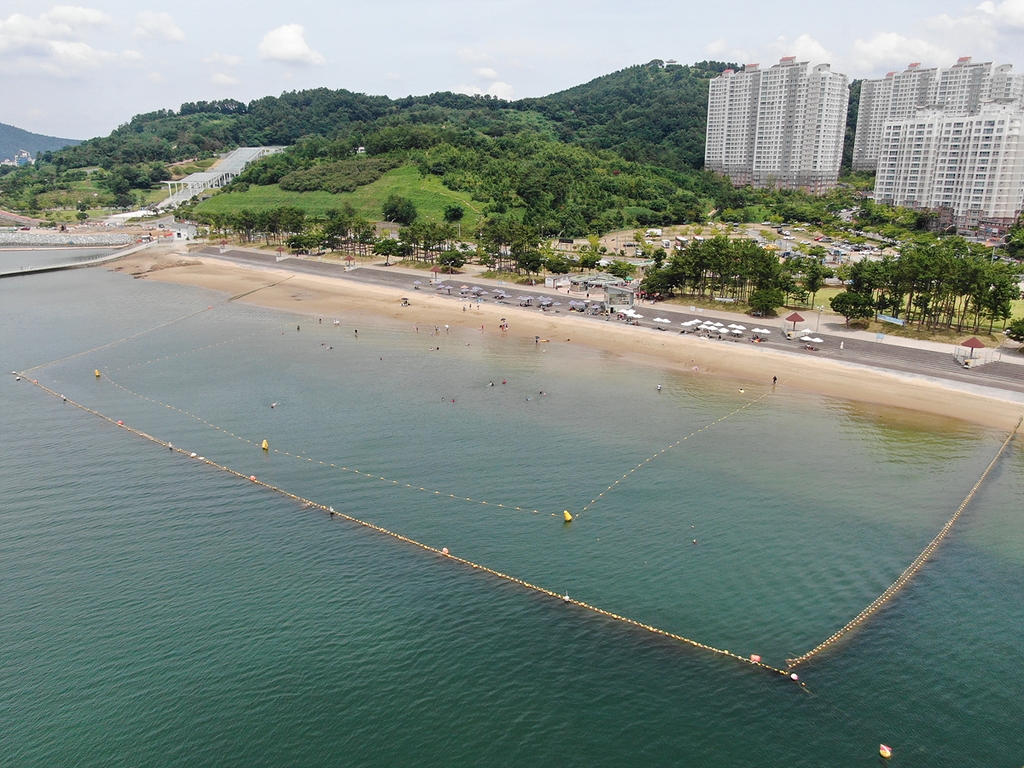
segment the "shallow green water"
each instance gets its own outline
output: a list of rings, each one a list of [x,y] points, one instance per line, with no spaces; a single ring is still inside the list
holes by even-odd
[[[904,765],[1014,765],[1022,763],[1020,646],[1024,555],[1024,459],[1019,447],[1008,452],[950,537],[912,585],[861,630],[801,670],[810,694],[767,675],[534,595],[324,515],[150,444],[8,377],[0,387],[3,412],[0,627],[1,764],[26,765],[636,764],[789,766],[876,763],[878,742],[891,744]],[[938,531],[996,452],[1004,435],[970,425],[778,391],[649,461],[645,460],[761,394],[694,374],[669,376],[566,344],[536,345],[479,333],[434,337],[406,326],[339,326],[235,303],[198,289],[136,281],[97,269],[5,281],[0,287],[3,366],[20,370],[109,344],[31,374],[76,401],[238,470],[456,554],[662,628],[779,665],[828,636],[881,592]],[[580,509],[621,476],[639,466],[569,527],[551,515]],[[208,306],[214,308],[127,341],[117,341]],[[276,450],[266,455],[254,445],[265,437]]]

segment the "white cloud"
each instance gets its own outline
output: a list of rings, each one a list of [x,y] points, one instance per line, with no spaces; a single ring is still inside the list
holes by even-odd
[[[998,3],[988,0],[978,5],[976,10],[982,14],[990,16],[997,23],[1019,30],[1024,30],[1024,0],[1004,0]]]
[[[877,72],[879,68],[902,70],[908,63],[919,61],[929,66],[949,66],[955,58],[950,50],[920,38],[908,38],[896,32],[885,32],[877,34],[867,41],[858,39],[853,42],[850,53],[853,65],[857,71]]]
[[[488,64],[493,62],[493,57],[489,54],[481,51],[477,51],[470,48],[463,48],[458,53],[459,58],[468,63],[475,64]]]
[[[309,46],[305,39],[305,30],[303,26],[298,24],[287,24],[270,31],[264,37],[258,47],[259,58],[295,65],[323,65],[325,61],[324,57]]]
[[[161,84],[165,82],[165,79],[161,73],[157,72],[152,72],[146,77],[150,82],[156,84]]]
[[[735,48],[724,38],[718,38],[705,46],[704,53],[708,56],[716,60],[739,63],[741,65],[755,62],[755,57],[746,50]]]
[[[778,37],[771,47],[774,52],[778,53],[779,57],[790,56],[796,56],[798,61],[807,61],[813,65],[821,63],[831,63],[833,59],[832,54],[819,42],[807,34],[803,34],[791,42],[785,37]]]
[[[228,87],[236,85],[240,82],[237,78],[231,76],[224,73],[216,73],[211,79],[211,83],[217,86],[224,87]]]
[[[176,24],[170,14],[163,12],[144,11],[136,15],[136,25],[132,34],[137,38],[145,38],[163,40],[169,42],[185,43],[185,34]]]
[[[142,61],[144,57],[140,51],[129,49],[122,51],[121,56],[122,60],[132,63],[138,63]]]
[[[488,95],[507,100],[513,99],[514,89],[510,84],[500,81],[496,81],[486,90],[474,85],[460,84],[453,89],[454,92],[469,95]]]
[[[44,74],[61,77],[80,75],[116,59],[116,54],[94,48],[82,39],[86,34],[109,25],[113,19],[96,9],[73,6],[58,6],[34,18],[18,12],[0,21],[0,71],[27,74]]]
[[[492,68],[488,67],[483,67],[476,70],[476,74],[480,77],[486,80],[496,80],[498,76],[496,71]]]
[[[218,53],[214,53],[203,59],[203,63],[231,67],[238,66],[244,63],[243,57],[236,55]]]

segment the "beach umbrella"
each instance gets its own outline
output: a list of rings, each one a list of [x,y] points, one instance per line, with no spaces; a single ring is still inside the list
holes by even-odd
[[[553,302],[553,306],[560,306],[563,304],[560,302]]]
[[[973,358],[975,349],[980,349],[986,347],[983,343],[975,337],[972,337],[959,345],[969,349],[969,358]]]
[[[824,341],[820,338],[814,337],[811,337],[810,340],[813,343],[821,343]]]
[[[806,328],[801,330],[800,329],[799,333],[805,335],[809,335],[813,333],[812,329]]]
[[[733,329],[737,327],[738,327],[737,324],[732,323],[727,326],[728,328]]]
[[[767,329],[761,329],[760,333],[764,334],[765,335],[770,335],[771,333],[771,331]]]
[[[734,329],[731,329],[730,333],[737,335],[742,335],[743,331],[737,328],[732,328]]]
[[[420,280],[416,280],[412,282],[415,285],[420,285],[422,284]]]
[[[635,313],[631,316],[634,317],[636,319],[643,319],[644,316],[641,314],[635,314]]]
[[[724,324],[720,322],[716,322],[712,323],[712,325],[717,328],[725,327],[724,326]]]
[[[733,326],[730,326],[741,331],[745,331],[746,330],[745,326],[744,326],[740,324],[737,324]]]
[[[792,322],[794,333],[796,328],[796,324],[805,320],[801,315],[795,312],[785,318],[785,322]]]

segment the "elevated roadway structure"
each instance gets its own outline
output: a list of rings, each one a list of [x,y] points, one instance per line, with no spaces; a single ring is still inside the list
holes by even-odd
[[[207,190],[223,187],[240,174],[250,164],[266,156],[283,151],[283,146],[266,146],[262,147],[240,147],[226,156],[209,171],[192,174],[176,181],[165,181],[169,189],[169,197],[159,203],[158,208],[164,210],[174,208]]]

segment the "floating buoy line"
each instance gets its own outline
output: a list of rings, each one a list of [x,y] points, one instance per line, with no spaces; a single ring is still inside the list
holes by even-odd
[[[125,424],[56,392],[28,376],[31,372],[126,342],[210,310],[212,306],[183,315],[116,341],[18,372],[12,372],[19,381],[23,377],[43,391],[111,424],[178,453],[299,502],[302,508],[314,508],[470,568],[518,585],[529,590],[698,649],[728,658],[781,675],[803,687],[803,683],[793,669],[828,649],[878,611],[905,586],[931,556],[967,507],[1021,427],[1024,415],[1018,421],[978,480],[945,525],[914,560],[887,589],[838,631],[803,655],[787,660],[787,669],[783,670],[764,663],[759,655],[742,656],[641,622],[542,587],[450,553],[446,547],[437,548],[335,509],[260,480],[254,475],[247,475]],[[399,481],[271,447],[266,439],[257,442],[220,427],[193,413],[135,392],[112,380],[108,373],[96,369],[93,374],[128,394],[183,414],[213,429],[261,449],[400,487],[476,504],[537,514],[538,510],[460,496]],[[565,524],[570,524],[643,467],[691,439],[756,404],[774,391],[774,387],[652,455],[619,477],[574,515],[568,509],[562,513]],[[242,337],[189,350],[195,352],[246,338]],[[142,365],[170,359],[189,351],[137,364]],[[220,303],[235,300],[246,293]],[[261,331],[247,336],[269,333]]]
[[[718,424],[746,410],[771,394],[773,390],[766,390],[762,394],[743,405],[698,429],[674,443],[660,450],[629,470],[602,491],[576,514],[577,519],[584,513],[588,511],[600,500],[635,473],[671,450],[678,447],[687,441],[714,427]]]
[[[131,390],[111,378],[108,373],[105,377],[106,382],[126,393],[143,400],[177,412],[197,421],[210,428],[248,444],[258,446],[264,451],[277,454],[373,480],[387,484],[446,498],[494,508],[528,512],[538,515],[541,510],[461,496],[422,486],[418,486],[372,473],[280,449],[270,447],[268,440],[256,441],[215,424],[198,415],[174,405],[163,402]]]
[[[246,475],[206,457],[190,451],[112,418],[101,412],[71,399],[64,401],[110,424],[179,454],[296,501],[303,507],[318,509],[338,518],[376,532],[458,564],[517,585],[537,594],[553,598],[563,603],[573,605],[590,612],[675,641],[679,643],[773,673],[805,687],[796,674],[772,666],[761,661],[759,656],[742,656],[624,616],[532,583],[453,554],[446,547],[438,548],[337,510],[332,506],[311,500],[261,480],[255,475]],[[54,397],[64,397],[35,379],[28,380],[39,389]]]
[[[895,596],[921,568],[946,536],[966,508],[1018,431],[1024,419],[1023,415],[1003,442],[998,451],[952,516],[922,551],[893,583],[877,598],[838,631],[806,653],[793,659],[787,660],[787,668],[792,669],[804,663],[833,645],[875,613]]]

